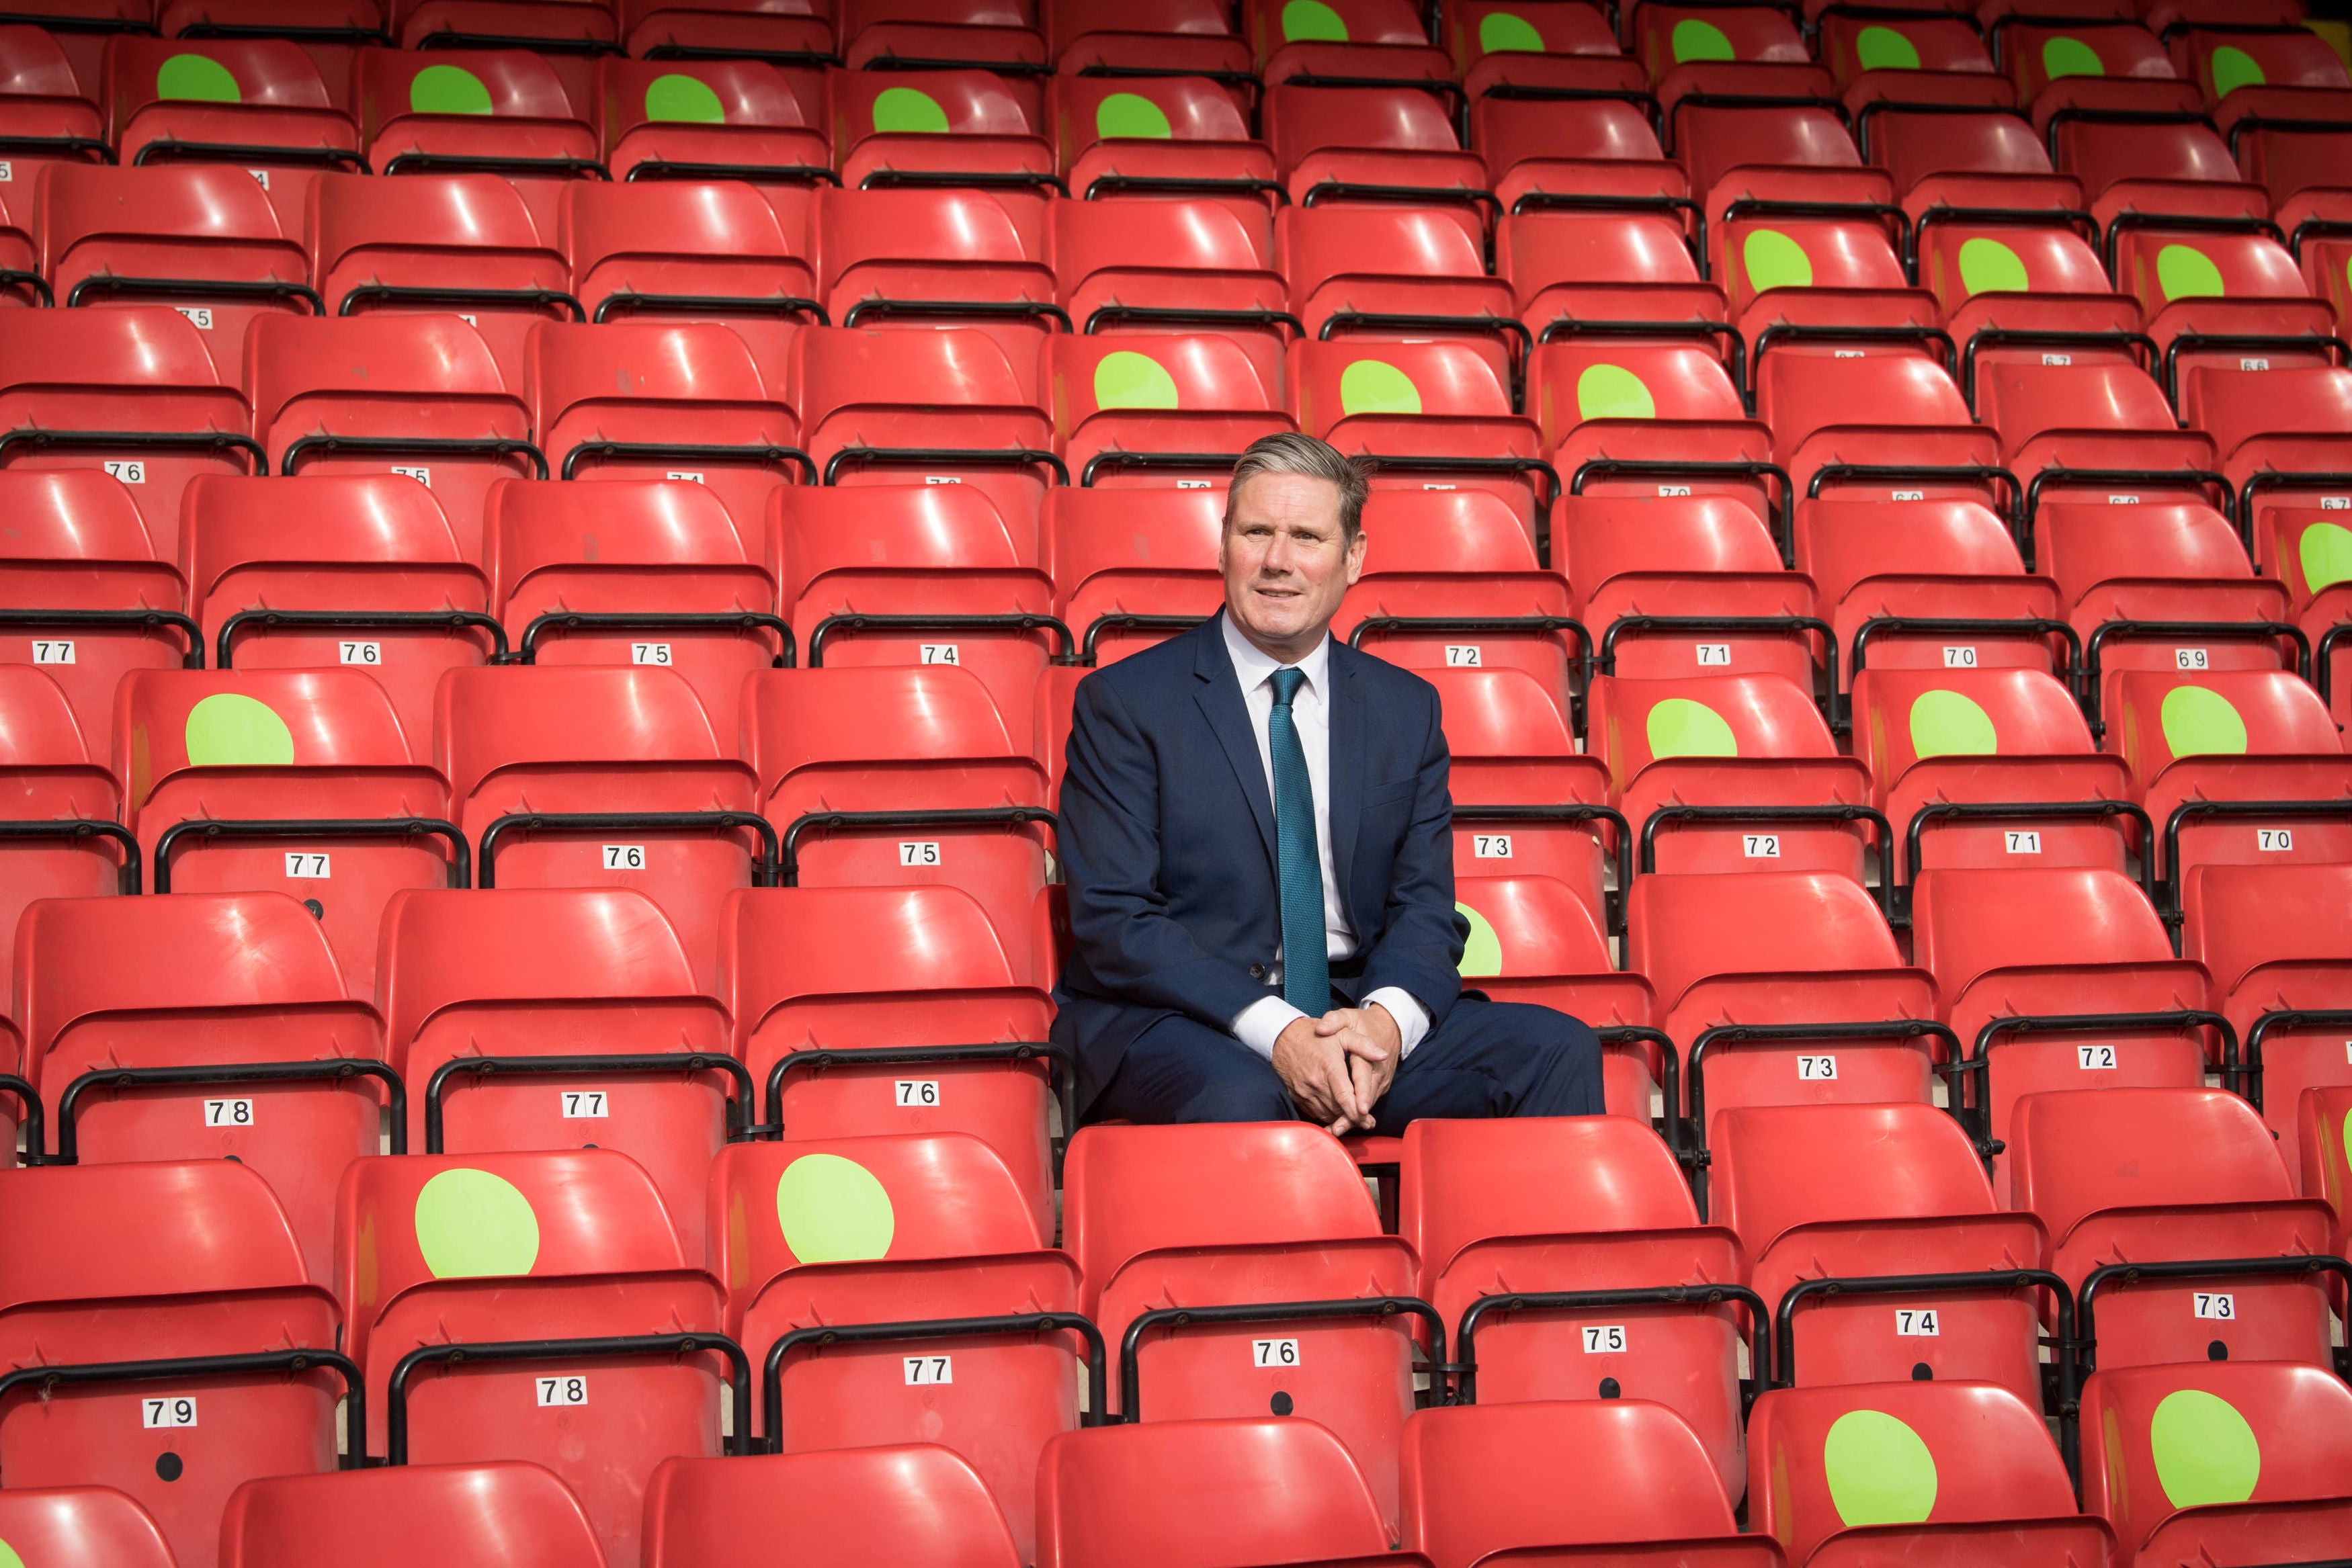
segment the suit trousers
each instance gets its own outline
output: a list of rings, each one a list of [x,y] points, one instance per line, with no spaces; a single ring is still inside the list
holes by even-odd
[[[1400,1065],[1389,1091],[1374,1108],[1378,1134],[1397,1136],[1414,1119],[1601,1114],[1604,1112],[1601,1046],[1592,1030],[1578,1019],[1538,1005],[1498,1003],[1466,991]],[[1088,1110],[1086,1121],[1120,1120],[1142,1124],[1297,1120],[1298,1113],[1273,1066],[1230,1034],[1179,1014],[1161,1019],[1132,1042],[1111,1080]]]

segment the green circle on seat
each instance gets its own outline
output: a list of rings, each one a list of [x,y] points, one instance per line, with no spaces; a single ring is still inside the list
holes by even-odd
[[[1675,63],[1696,61],[1730,61],[1736,59],[1736,51],[1727,35],[1714,24],[1696,18],[1685,18],[1675,24],[1671,36],[1671,49]]]
[[[1908,720],[1914,752],[1920,758],[1946,756],[1988,756],[1999,752],[1994,722],[1980,706],[1962,693],[1938,688],[1922,694],[1912,706]]]
[[[1654,399],[1637,373],[1615,364],[1598,363],[1586,367],[1579,376],[1576,392],[1580,419],[1653,419],[1656,417]]]
[[[1291,42],[1322,41],[1328,42],[1347,42],[1349,37],[1346,24],[1336,10],[1322,0],[1286,0],[1280,16],[1284,40]]]
[[[222,64],[207,57],[192,53],[174,55],[164,61],[157,70],[156,93],[158,99],[236,103],[242,102],[241,89],[234,75]]]
[[[1475,909],[1457,901],[1455,908],[1468,922],[1470,929],[1465,939],[1463,956],[1457,967],[1459,974],[1465,977],[1497,977],[1503,973],[1503,957],[1499,936],[1491,923]]]
[[[810,1154],[794,1160],[780,1176],[776,1196],[778,1219],[787,1245],[803,1264],[877,1260],[887,1254],[895,1230],[894,1208],[881,1182],[866,1167],[849,1159],[828,1154]]]
[[[2163,246],[2157,257],[2158,282],[2168,300],[2202,297],[2221,298],[2225,293],[2225,286],[2218,267],[2195,246],[2177,243]]]
[[[1480,20],[1479,41],[1482,53],[1508,52],[1543,52],[1545,46],[1538,30],[1524,18],[1514,14],[1497,11],[1489,13]]]
[[[656,78],[646,89],[645,118],[653,121],[724,124],[725,109],[718,94],[706,83],[692,76],[669,72]]]
[[[2216,100],[2225,98],[2231,92],[2242,87],[2263,85],[2266,78],[2261,66],[2251,55],[2234,47],[2223,46],[2215,50],[2210,62]]]
[[[5,1541],[0,1541],[0,1568],[26,1568],[24,1561],[18,1552]]]
[[[2237,755],[2248,752],[2249,737],[2243,720],[2226,697],[2208,688],[2183,684],[2166,694],[2160,708],[2160,726],[2170,751],[2175,758],[2200,755]]]
[[[1855,41],[1857,59],[1863,69],[1920,69],[1922,65],[1916,47],[1907,37],[1894,28],[1872,25],[1862,29]]]
[[[1750,231],[1745,237],[1741,253],[1750,287],[1757,292],[1782,287],[1811,287],[1813,277],[1809,256],[1799,243],[1780,231],[1760,228]]]
[[[460,1166],[437,1173],[419,1189],[414,1213],[415,1232],[425,1266],[436,1279],[521,1275],[530,1272],[541,1243],[539,1226],[530,1201],[516,1186],[488,1171]]]
[[[2228,1401],[2203,1390],[2182,1388],[2170,1393],[2159,1403],[2150,1420],[2149,1451],[2167,1498],[2174,1509],[2245,1502],[2252,1497],[2261,1472],[2261,1447],[2248,1422]]]
[[[950,129],[944,107],[929,95],[916,89],[892,86],[877,95],[872,107],[873,128],[877,133],[945,133]]]
[[[1340,378],[1340,398],[1343,415],[1419,415],[1422,412],[1422,401],[1413,382],[1402,370],[1384,361],[1366,359],[1353,361],[1345,368]]]
[[[2042,61],[2045,76],[2052,79],[2079,76],[2099,77],[2105,74],[2103,61],[2091,47],[2079,38],[2062,35],[2046,40],[2042,51]]]
[[[1103,139],[1171,139],[1173,130],[1165,112],[1152,99],[1131,92],[1117,92],[1108,95],[1097,108],[1097,134]]]
[[[294,744],[289,727],[270,707],[256,699],[238,693],[215,693],[202,699],[189,709],[184,730],[184,747],[192,767],[288,766],[294,761]]]
[[[1180,407],[1178,387],[1166,368],[1148,355],[1129,350],[1117,350],[1105,355],[1096,367],[1094,377],[1095,402],[1104,409],[1175,409]]]
[[[1646,736],[1653,758],[1692,757],[1735,757],[1738,755],[1737,737],[1727,721],[1708,706],[1689,698],[1669,697],[1651,706],[1646,720]]]
[[[2031,287],[2026,267],[2015,250],[2001,241],[1986,236],[1975,236],[1963,241],[1958,258],[1962,284],[1970,295],[1990,292],[2025,292]]]
[[[422,68],[411,80],[409,94],[411,110],[421,113],[486,115],[492,113],[492,97],[486,84],[472,72],[453,65],[435,64]]]
[[[1842,1523],[1848,1528],[1924,1522],[1932,1513],[1937,1492],[1937,1472],[1931,1452],[1915,1430],[1897,1417],[1880,1411],[1859,1408],[1846,1412],[1832,1424],[1823,1441],[1822,1471]]]
[[[2314,593],[2340,581],[2352,580],[2352,530],[2330,522],[2317,522],[2306,528],[2298,542],[2298,556],[2307,591]]]

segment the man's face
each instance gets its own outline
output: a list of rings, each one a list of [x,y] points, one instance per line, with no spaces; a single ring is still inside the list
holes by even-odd
[[[1339,516],[1340,491],[1333,481],[1300,475],[1267,472],[1252,477],[1232,493],[1230,519],[1221,539],[1220,559],[1229,613],[1251,641],[1270,653],[1292,661],[1312,651],[1339,609],[1345,592],[1360,576],[1367,544],[1363,534],[1347,542]]]

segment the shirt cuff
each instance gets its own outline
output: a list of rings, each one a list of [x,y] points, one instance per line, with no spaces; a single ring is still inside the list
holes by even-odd
[[[1431,1021],[1429,1010],[1411,993],[1398,987],[1382,987],[1364,997],[1362,1006],[1381,1005],[1390,1013],[1399,1030],[1401,1041],[1400,1060],[1409,1055],[1427,1034]]]
[[[1270,995],[1253,1003],[1234,1019],[1230,1027],[1231,1032],[1250,1050],[1270,1062],[1275,1045],[1285,1029],[1293,1021],[1307,1015],[1277,995]]]

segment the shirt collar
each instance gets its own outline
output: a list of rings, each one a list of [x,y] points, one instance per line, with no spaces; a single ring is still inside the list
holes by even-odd
[[[1229,611],[1219,617],[1224,643],[1244,692],[1248,692],[1265,683],[1278,668],[1286,667],[1250,642],[1235,626]],[[1331,639],[1328,632],[1312,651],[1295,666],[1304,673],[1307,685],[1320,696],[1326,688]]]

